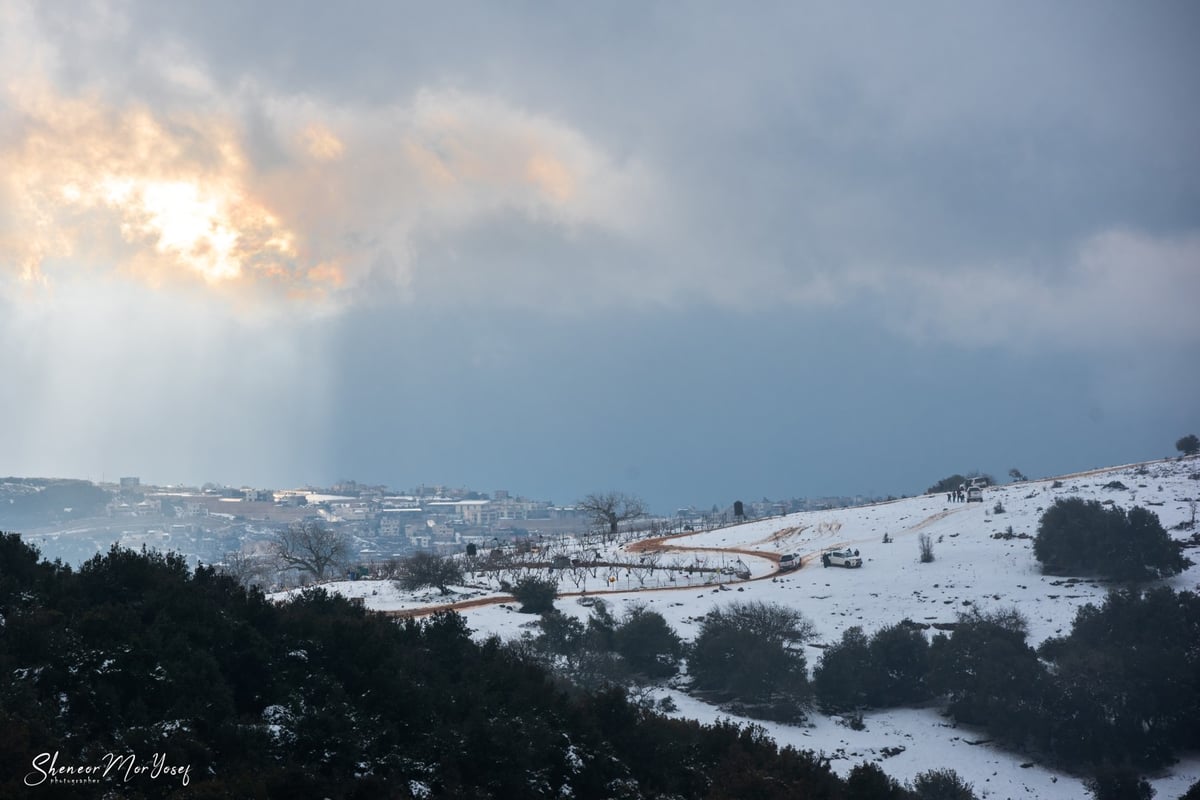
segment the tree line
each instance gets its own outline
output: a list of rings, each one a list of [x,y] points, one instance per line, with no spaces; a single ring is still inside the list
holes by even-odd
[[[208,566],[191,571],[180,555],[112,548],[75,569],[46,561],[16,534],[0,534],[0,740],[0,796],[24,796],[37,753],[55,754],[59,764],[94,764],[104,753],[161,754],[169,764],[189,766],[190,784],[136,776],[101,789],[128,797],[510,798],[515,797],[637,798],[859,798],[818,754],[776,745],[760,728],[669,719],[636,703],[618,686],[568,691],[542,668],[493,638],[476,643],[461,616],[448,614],[397,623],[315,588],[280,606]],[[635,614],[613,632],[614,647],[632,655],[660,633],[650,618]],[[64,783],[42,786],[46,797],[95,797],[97,787]],[[631,662],[652,674],[659,659],[640,661]]]

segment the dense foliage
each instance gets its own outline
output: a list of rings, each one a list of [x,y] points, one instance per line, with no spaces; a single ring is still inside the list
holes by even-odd
[[[1152,800],[1155,791],[1148,781],[1141,778],[1132,770],[1127,767],[1104,767],[1097,771],[1096,775],[1087,781],[1086,785],[1094,800]]]
[[[945,769],[934,769],[919,774],[914,778],[912,788],[918,800],[977,800],[972,785],[962,780],[953,770]]]
[[[904,786],[888,776],[878,765],[866,761],[853,768],[846,780],[846,800],[977,800],[972,786],[961,779],[953,769],[931,769],[916,775],[909,786]]]
[[[640,606],[630,608],[621,620],[615,619],[602,599],[591,603],[591,613],[586,625],[578,619],[556,610],[542,614],[539,622],[540,636],[513,644],[523,656],[541,664],[565,682],[576,686],[587,687],[615,686],[654,681],[676,674],[685,648],[679,636],[659,613]]]
[[[521,604],[520,612],[540,614],[551,611],[558,591],[558,582],[552,578],[543,578],[530,575],[520,579],[512,589],[513,596]]]
[[[1070,769],[1087,772],[1115,766],[1149,770],[1171,763],[1179,752],[1200,749],[1200,735],[1193,722],[1200,717],[1200,621],[1200,595],[1158,588],[1143,592],[1132,590],[1111,593],[1102,606],[1086,605],[1078,611],[1070,635],[1046,641],[1036,653],[1026,643],[1023,621],[1014,613],[964,616],[951,636],[935,636],[930,651],[932,689],[946,694],[949,713],[958,721],[981,726],[1000,743],[1043,756]]]
[[[1144,592],[1124,591],[1111,593],[1102,606],[1086,605],[1078,611],[1070,635],[1045,641],[1038,651],[1053,667],[1055,696],[1046,721],[1057,752],[1069,761],[1156,766],[1170,763],[1177,751],[1200,749],[1200,732],[1195,723],[1200,715],[1200,595],[1158,588]]]
[[[1092,500],[1086,501],[1079,498],[1058,499],[1042,516],[1034,543],[1034,554],[1048,572],[1105,576],[1119,580],[1142,580],[1176,575],[1192,563],[1183,556],[1179,547],[1164,530],[1155,514],[1138,506],[1127,511]]]
[[[624,620],[614,631],[614,648],[634,673],[653,679],[668,677],[676,673],[684,650],[683,642],[660,613],[640,607],[634,607],[627,614]]]
[[[846,800],[909,800],[911,793],[884,772],[876,763],[864,762],[853,767],[846,780]]]
[[[944,494],[950,492],[956,491],[966,483],[967,479],[962,475],[956,473],[942,479],[930,487],[926,491],[927,494]]]
[[[0,525],[16,527],[35,527],[68,520],[104,514],[106,505],[112,498],[112,494],[88,481],[65,479],[26,479],[6,478],[0,482],[19,482],[37,490],[12,494],[0,499]]]
[[[931,643],[929,680],[932,690],[946,698],[948,713],[959,722],[986,727],[989,733],[1003,744],[1019,748],[1033,747],[1038,743],[1031,738],[1038,734],[1037,724],[1042,707],[1046,673],[1035,652],[1026,642],[1027,628],[1025,621],[1015,612],[982,613],[975,611],[961,617],[951,636],[935,635]]]
[[[15,535],[0,535],[0,758],[0,796],[24,796],[33,757],[58,752],[58,764],[95,764],[105,753],[134,754],[147,763],[159,753],[172,765],[189,765],[189,779],[137,776],[105,787],[123,797],[292,797],[369,798],[448,797],[684,797],[839,798],[843,787],[835,775],[813,755],[779,747],[759,730],[665,719],[631,704],[622,690],[563,694],[540,669],[519,659],[495,639],[476,644],[459,616],[452,614],[398,624],[317,589],[279,607],[208,567],[191,573],[180,557],[114,549],[87,562],[79,571],[44,562]],[[43,785],[39,797],[98,797],[97,786]]]
[[[1036,650],[1027,643],[1027,623],[1016,611],[969,612],[960,616],[951,634],[938,633],[927,646],[923,634],[906,623],[885,628],[868,637],[859,627],[847,629],[840,640],[827,648],[813,675],[814,696],[823,709],[834,712],[915,704],[938,697],[953,720],[980,728],[999,744],[1092,777],[1097,796],[1115,797],[1130,787],[1141,787],[1137,773],[1171,764],[1181,752],[1200,751],[1200,647],[1200,596],[1163,587],[1144,591],[1129,589],[1111,593],[1101,606],[1087,604],[1078,611],[1069,635],[1047,640]],[[886,797],[885,782],[867,772],[851,778],[850,785],[874,786]]]
[[[829,711],[847,711],[862,708],[881,708],[915,704],[928,699],[929,645],[922,631],[905,624],[898,624],[881,629],[868,639],[859,626],[846,629],[841,640],[828,648],[814,671],[813,682],[814,694],[821,707]]]
[[[800,645],[811,633],[811,624],[795,610],[773,604],[757,603],[734,603],[722,609],[715,609],[705,617],[691,650],[688,665],[695,689],[709,692],[717,700],[735,702],[733,707],[741,713],[766,719],[801,720],[811,692],[808,681],[806,659]]]

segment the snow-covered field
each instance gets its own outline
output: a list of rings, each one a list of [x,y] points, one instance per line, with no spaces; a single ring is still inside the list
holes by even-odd
[[[642,604],[661,613],[686,640],[697,635],[700,619],[713,607],[735,600],[766,601],[796,607],[815,623],[819,645],[835,642],[845,629],[858,624],[868,633],[906,618],[921,623],[954,622],[957,614],[973,606],[986,610],[1017,608],[1029,622],[1031,645],[1069,631],[1076,609],[1089,602],[1101,603],[1108,588],[1103,583],[1042,576],[1031,550],[1041,513],[1059,496],[1110,501],[1126,509],[1138,504],[1156,513],[1171,535],[1185,539],[1191,532],[1171,530],[1195,514],[1191,501],[1200,498],[1200,460],[1194,457],[1119,467],[1063,477],[1057,489],[1052,478],[987,488],[983,503],[948,502],[944,494],[903,499],[869,506],[793,514],[670,539],[654,573],[604,567],[585,578],[588,597],[603,596],[617,615],[631,604]],[[814,712],[802,727],[758,722],[780,742],[825,753],[841,775],[863,760],[878,761],[891,776],[904,781],[933,767],[951,767],[972,784],[981,798],[1086,798],[1081,780],[977,741],[987,738],[982,731],[957,727],[932,708],[869,713],[865,730],[855,732],[838,720]],[[517,637],[537,629],[532,617],[518,613],[493,580],[477,576],[474,587],[459,587],[451,598],[434,591],[400,593],[391,582],[358,581],[328,584],[326,588],[363,599],[368,608],[406,612],[463,600],[484,603],[460,609],[478,636]],[[1160,800],[1177,798],[1200,777],[1200,753],[1151,778]],[[665,687],[656,693],[673,697],[680,715],[709,722],[725,714],[680,692]],[[836,545],[858,548],[865,562],[861,569],[822,568],[819,553]],[[559,610],[586,619],[590,610],[575,595],[580,589],[561,571]],[[709,568],[741,563],[751,570],[752,580],[740,581],[719,573],[661,569],[668,564],[678,567],[698,561]],[[646,555],[627,544],[602,551],[600,560],[636,563]],[[1175,589],[1200,590],[1200,565],[1166,582]],[[802,570],[779,574],[774,561],[788,551],[804,554]],[[919,563],[918,536],[932,536],[935,561]],[[809,649],[810,669],[820,658],[821,650]],[[1200,550],[1190,550],[1189,557],[1200,563]],[[661,588],[627,591],[642,584]],[[1116,481],[1127,488],[1105,488]]]

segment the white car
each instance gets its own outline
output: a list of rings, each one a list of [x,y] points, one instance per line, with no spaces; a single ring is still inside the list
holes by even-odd
[[[779,562],[779,570],[784,571],[796,569],[802,566],[801,555],[793,553],[782,555]]]
[[[845,549],[828,551],[822,554],[821,559],[824,567],[835,566],[840,566],[848,568],[856,568],[862,566],[862,560],[857,550]]]

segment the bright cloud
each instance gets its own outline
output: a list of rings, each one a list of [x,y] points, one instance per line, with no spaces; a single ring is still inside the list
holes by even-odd
[[[7,167],[0,181],[5,213],[0,256],[26,284],[43,284],[94,271],[116,271],[159,286],[196,284],[242,301],[292,299],[331,309],[345,302],[356,285],[380,262],[392,265],[394,285],[406,286],[414,269],[411,240],[417,234],[461,229],[497,213],[514,212],[531,221],[558,227],[590,226],[619,233],[635,228],[641,178],[636,168],[623,169],[579,133],[554,120],[516,109],[497,99],[458,92],[421,92],[409,106],[347,109],[302,98],[275,97],[250,88],[228,103],[212,97],[181,109],[112,102],[99,92],[67,95],[37,77],[9,84],[0,158]],[[269,121],[268,141],[253,141],[245,117],[251,112]]]

